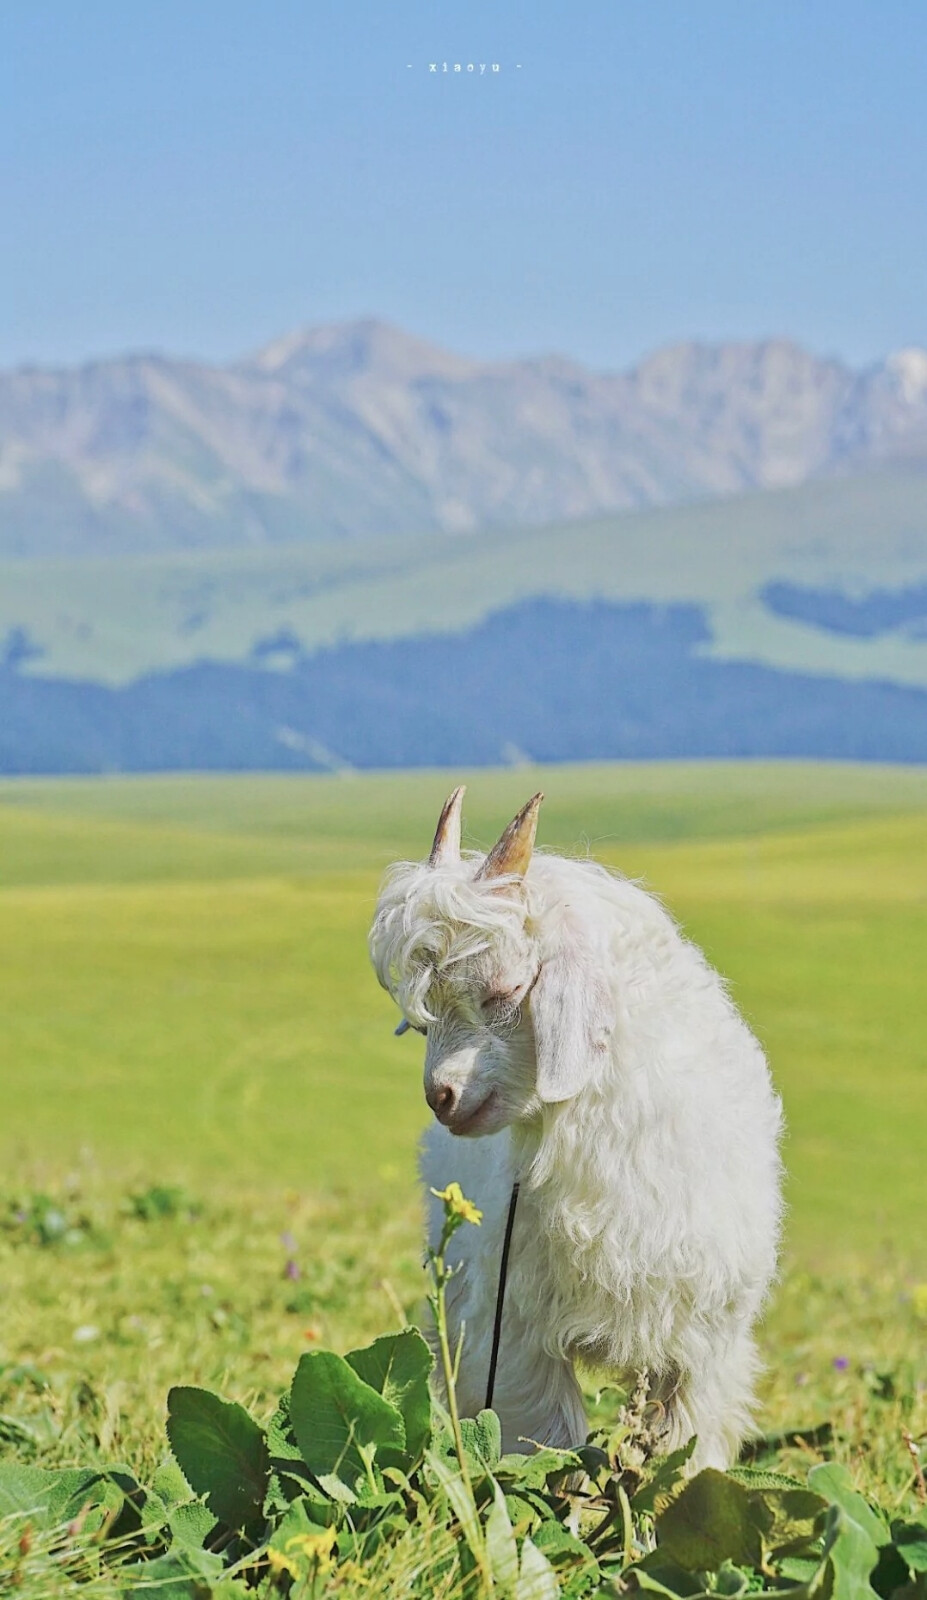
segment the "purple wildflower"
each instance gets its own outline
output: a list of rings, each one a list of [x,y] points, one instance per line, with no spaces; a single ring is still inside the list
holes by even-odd
[[[284,1275],[288,1280],[293,1281],[298,1280],[301,1275],[299,1264],[291,1258],[287,1260],[284,1271]]]
[[[280,1240],[285,1249],[289,1252],[295,1251],[296,1246],[296,1241],[294,1235],[288,1229],[280,1234]]]
[[[849,1364],[848,1358],[844,1356],[837,1356],[833,1358],[833,1366],[836,1371],[843,1372],[848,1370]]]

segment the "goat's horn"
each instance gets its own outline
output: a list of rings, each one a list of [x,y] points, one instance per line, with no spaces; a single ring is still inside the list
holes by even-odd
[[[530,799],[504,831],[476,875],[478,879],[484,880],[507,875],[525,876],[530,862],[536,833],[540,805],[544,797],[543,793],[539,792]]]
[[[460,851],[461,829],[461,808],[466,786],[458,786],[447,799],[441,811],[429,859],[429,865],[433,867],[459,862],[461,858]]]

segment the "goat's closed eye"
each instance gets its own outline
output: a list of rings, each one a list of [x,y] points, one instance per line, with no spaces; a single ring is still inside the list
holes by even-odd
[[[517,1002],[519,991],[518,988],[506,991],[491,992],[482,998],[481,1005],[481,1010],[488,1019],[509,1019],[517,1009]]]

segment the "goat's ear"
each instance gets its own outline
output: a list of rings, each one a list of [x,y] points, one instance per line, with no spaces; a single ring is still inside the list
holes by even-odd
[[[567,935],[559,947],[543,962],[529,1001],[537,1058],[537,1093],[543,1103],[555,1103],[573,1098],[585,1087],[605,1053],[615,1023],[614,1005],[604,968],[584,942]]]

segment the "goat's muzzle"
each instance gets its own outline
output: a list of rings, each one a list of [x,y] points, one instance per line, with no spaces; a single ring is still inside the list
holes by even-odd
[[[492,1121],[497,1108],[497,1094],[492,1089],[476,1104],[467,1105],[465,1097],[449,1085],[442,1085],[426,1094],[426,1098],[438,1121],[455,1136],[477,1136],[487,1131],[487,1120]]]
[[[426,1101],[439,1122],[446,1126],[453,1120],[457,1104],[458,1098],[456,1091],[450,1084],[438,1084],[426,1090]]]

